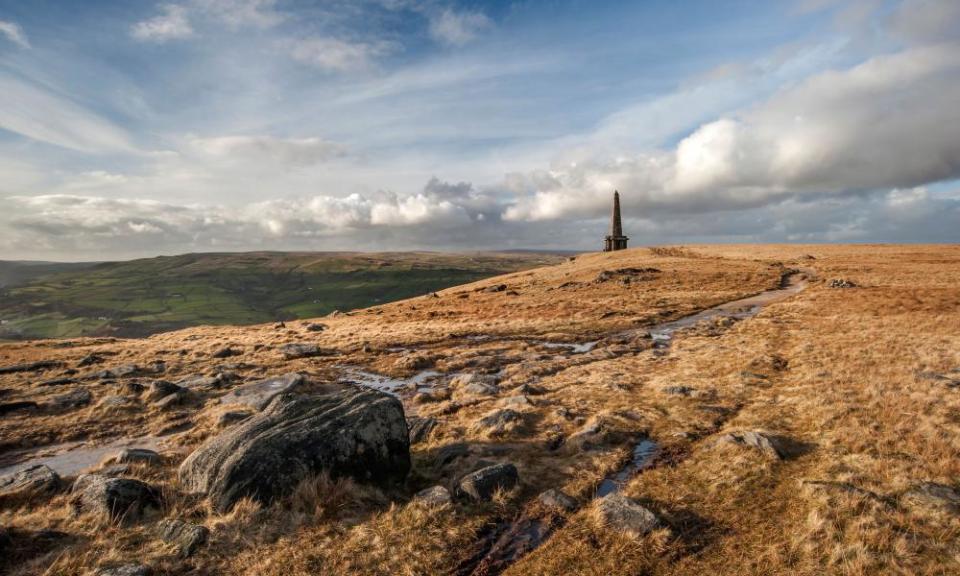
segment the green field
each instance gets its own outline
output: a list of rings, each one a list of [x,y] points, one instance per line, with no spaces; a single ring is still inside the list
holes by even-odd
[[[0,339],[57,338],[91,335],[143,336],[162,331],[203,324],[244,324],[322,316],[336,310],[344,311],[389,302],[504,273],[554,263],[562,259],[562,255],[539,253],[310,253],[260,252],[191,254],[120,262],[77,264],[0,262]]]

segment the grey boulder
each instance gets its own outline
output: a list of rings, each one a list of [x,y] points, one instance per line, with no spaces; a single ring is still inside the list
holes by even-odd
[[[126,478],[112,478],[97,474],[85,474],[78,477],[73,486],[74,505],[77,510],[92,513],[113,521],[134,521],[139,519],[148,508],[158,509],[160,505],[160,492],[148,484],[138,480]]]
[[[488,466],[467,474],[457,484],[457,494],[478,501],[490,501],[497,491],[505,491],[511,489],[519,483],[519,475],[515,465],[507,463]]]
[[[61,479],[56,472],[44,464],[36,464],[0,478],[0,496],[6,497],[21,496],[28,496],[56,491],[60,486]]]
[[[268,502],[293,490],[299,482],[322,472],[378,483],[402,480],[410,469],[408,432],[402,405],[398,399],[379,391],[340,384],[315,385],[309,395],[284,394],[274,399],[263,411],[212,439],[188,456],[179,469],[179,481],[188,492],[206,494],[217,511],[228,511],[239,498],[247,496],[261,502]]]
[[[645,535],[657,528],[660,524],[656,515],[638,502],[619,493],[612,493],[596,501],[595,508],[597,519],[602,526],[635,538]]]
[[[157,526],[157,535],[163,540],[176,546],[178,555],[184,558],[191,556],[195,551],[207,541],[210,532],[206,527],[174,519],[160,521]]]

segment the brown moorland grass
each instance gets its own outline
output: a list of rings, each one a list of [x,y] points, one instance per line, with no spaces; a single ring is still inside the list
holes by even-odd
[[[541,546],[507,566],[507,574],[948,574],[960,572],[959,511],[917,504],[909,491],[925,481],[958,488],[960,427],[960,246],[687,246],[584,255],[560,265],[503,276],[410,300],[318,320],[329,327],[321,333],[307,332],[305,325],[197,328],[135,340],[48,341],[0,345],[0,366],[39,360],[60,360],[59,369],[0,375],[1,401],[37,400],[39,409],[0,416],[0,467],[65,441],[106,442],[115,437],[167,433],[162,467],[135,467],[130,473],[164,489],[164,509],[133,526],[113,526],[72,512],[67,493],[0,504],[0,525],[12,531],[13,551],[3,568],[13,573],[86,574],[97,567],[137,561],[169,574],[440,574],[468,571],[489,534],[513,521],[545,488],[563,489],[580,503]],[[418,404],[405,392],[407,411],[437,418],[438,426],[425,442],[412,446],[414,468],[405,486],[386,490],[320,477],[266,508],[245,500],[226,516],[212,512],[202,499],[179,493],[175,467],[189,451],[215,432],[220,396],[232,387],[268,375],[300,370],[317,381],[342,377],[344,366],[356,366],[401,377],[430,367],[450,377],[463,372],[500,373],[499,394],[473,398],[451,384],[451,394]],[[641,337],[601,339],[596,348],[578,354],[543,342],[580,342],[668,320],[777,286],[786,270],[804,269],[810,277],[805,291],[766,307],[751,319],[703,324],[677,334],[669,350],[658,349]],[[591,498],[598,483],[627,459],[634,440],[648,436],[661,445],[653,466],[632,478],[622,491],[659,514],[662,528],[634,539],[600,525]],[[449,482],[486,461],[511,461],[520,469],[521,486],[490,504],[429,507],[409,499],[418,489]],[[160,410],[131,392],[130,381],[169,380],[223,372],[235,375],[229,386],[199,391],[183,406]],[[185,518],[211,528],[211,542],[186,560],[152,534],[161,517]],[[783,461],[719,439],[724,433],[757,430],[788,438],[796,450]],[[284,343],[310,341],[337,352],[328,356],[287,361],[275,349]],[[95,397],[89,407],[56,411],[43,404],[72,388],[87,388]],[[521,421],[497,433],[476,424],[484,415],[509,405],[522,415]],[[110,379],[86,377],[127,363],[146,368],[159,359],[166,372]],[[436,456],[456,444],[465,445],[465,455],[441,466]],[[131,407],[111,410],[101,403],[110,394],[130,397]],[[72,369],[76,384],[40,386]],[[211,353],[230,344],[243,354],[217,360]],[[92,352],[103,362],[78,369],[79,360]],[[849,280],[855,288],[830,288],[833,279]],[[691,388],[685,396],[663,390],[671,385]],[[43,540],[43,530],[61,531],[66,537]]]

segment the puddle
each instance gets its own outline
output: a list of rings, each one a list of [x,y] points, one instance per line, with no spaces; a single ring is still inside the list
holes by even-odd
[[[26,453],[33,455],[29,459],[7,466],[0,468],[0,476],[16,472],[33,465],[44,464],[51,468],[61,476],[74,476],[98,464],[106,457],[125,448],[142,448],[159,451],[161,438],[150,436],[136,438],[124,438],[103,445],[91,446],[86,442],[71,442],[45,447]]]
[[[374,373],[355,368],[345,370],[344,375],[345,379],[360,385],[398,396],[400,391],[408,389],[414,389],[418,392],[430,391],[435,383],[434,381],[447,375],[433,370],[426,370],[408,378],[398,378]]]
[[[652,440],[648,439],[643,439],[635,445],[631,461],[615,474],[604,479],[596,490],[595,497],[598,498],[617,492],[635,475],[641,471],[651,466],[652,462],[658,451],[658,444]]]

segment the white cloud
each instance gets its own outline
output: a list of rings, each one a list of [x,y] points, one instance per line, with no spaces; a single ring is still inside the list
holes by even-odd
[[[346,148],[339,144],[314,137],[308,138],[281,138],[259,135],[238,135],[203,138],[194,138],[189,141],[190,147],[199,154],[210,158],[241,162],[255,162],[270,161],[289,166],[309,166],[346,155]]]
[[[47,89],[0,72],[0,127],[35,140],[79,151],[96,154],[110,152],[133,152],[134,148],[125,132],[112,123]]]
[[[492,22],[487,16],[480,12],[464,11],[458,12],[448,8],[430,16],[429,29],[432,38],[441,43],[453,46],[462,46],[474,40],[480,32],[492,26]]]
[[[0,35],[4,36],[11,42],[22,48],[29,49],[31,46],[25,34],[20,26],[13,22],[0,20]]]
[[[260,28],[269,28],[280,23],[285,19],[285,15],[276,9],[277,0],[192,0],[192,4],[199,10],[207,15],[218,19],[233,29],[249,26]]]
[[[138,40],[161,43],[169,40],[186,38],[193,35],[194,31],[188,18],[187,10],[184,6],[175,4],[161,5],[161,14],[147,20],[134,24],[131,28],[131,35]]]
[[[955,0],[904,0],[894,11],[891,18],[891,27],[894,32],[909,41],[923,43],[933,43],[951,39],[955,40],[960,32],[960,3]]]
[[[386,43],[349,42],[342,39],[313,37],[297,40],[290,43],[290,54],[297,61],[327,71],[335,71],[342,72],[358,70],[369,67],[375,59],[390,52],[393,47]]]

